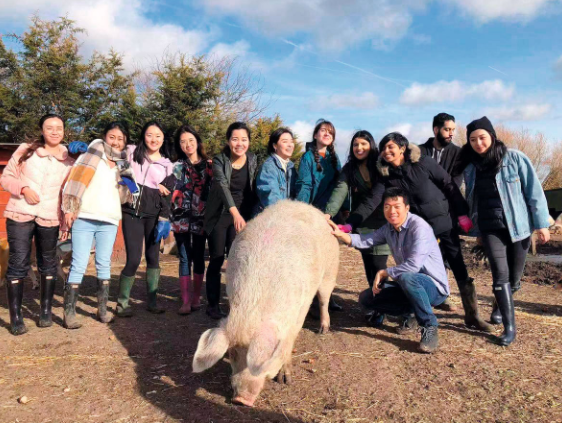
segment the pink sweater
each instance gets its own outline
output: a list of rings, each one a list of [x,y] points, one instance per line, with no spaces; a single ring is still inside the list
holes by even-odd
[[[64,227],[64,220],[61,208],[61,189],[67,177],[74,162],[68,155],[66,147],[60,145],[58,154],[50,155],[43,147],[38,148],[30,158],[20,165],[19,159],[31,145],[23,142],[13,154],[6,167],[0,179],[0,183],[5,190],[9,192],[11,196],[4,213],[4,217],[19,222],[27,222],[35,220],[40,226],[52,227],[60,225]],[[40,202],[34,205],[28,204],[21,192],[24,187],[29,187],[39,195]]]

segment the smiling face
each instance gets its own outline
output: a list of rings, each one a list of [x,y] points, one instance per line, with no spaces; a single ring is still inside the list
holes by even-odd
[[[387,198],[384,203],[384,214],[386,219],[393,227],[397,228],[403,224],[406,219],[410,207],[409,205],[405,205],[403,197],[396,197],[394,198]]]
[[[127,141],[126,137],[123,133],[119,128],[113,128],[106,133],[104,138],[105,142],[118,151],[122,151],[125,147]]]
[[[183,132],[180,137],[180,147],[183,152],[189,157],[196,153],[198,145],[196,137],[192,134],[188,132]]]
[[[44,121],[41,130],[44,139],[46,144],[51,147],[55,147],[59,145],[63,139],[64,135],[64,125],[62,120],[58,118],[54,117],[53,118],[49,118]]]
[[[290,133],[283,133],[280,137],[277,143],[272,145],[276,154],[282,158],[282,159],[287,160],[292,156],[295,147],[295,143],[293,138]]]
[[[486,130],[482,129],[477,129],[470,134],[469,139],[470,144],[473,150],[478,154],[482,156],[486,154],[487,151],[491,148],[492,144],[492,138],[490,134]]]
[[[145,133],[144,140],[146,146],[149,154],[152,154],[158,152],[162,145],[164,141],[164,133],[155,125],[153,125],[148,127]]]
[[[400,166],[404,159],[404,153],[407,147],[401,147],[393,141],[388,141],[385,145],[383,149],[380,154],[385,161],[393,166]]]
[[[319,149],[329,146],[334,140],[332,129],[329,124],[322,124],[318,131],[314,134],[314,138],[316,142]]]
[[[355,138],[353,141],[353,153],[356,159],[360,161],[364,161],[369,155],[371,148],[369,141],[363,138]]]
[[[245,155],[248,150],[250,141],[249,140],[248,132],[244,129],[237,129],[232,131],[232,135],[228,141],[228,144],[234,160]]]

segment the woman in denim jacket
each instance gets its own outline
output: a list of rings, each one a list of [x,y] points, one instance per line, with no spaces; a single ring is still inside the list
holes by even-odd
[[[257,207],[259,212],[281,200],[295,197],[295,184],[297,176],[294,164],[290,159],[294,151],[295,145],[293,133],[288,128],[279,128],[273,132],[270,136],[267,149],[270,156],[266,159],[257,175],[256,182],[256,192],[259,200]]]
[[[470,123],[467,127],[468,142],[461,150],[460,165],[464,172],[466,187],[466,195],[471,217],[490,263],[493,277],[493,290],[496,301],[491,319],[492,323],[498,324],[504,322],[504,334],[497,339],[500,345],[506,346],[512,343],[516,336],[516,329],[514,312],[513,293],[519,289],[531,236],[533,231],[537,230],[540,243],[546,243],[550,239],[547,202],[539,180],[529,158],[519,151],[507,148],[504,143],[498,140],[494,128],[486,116]]]

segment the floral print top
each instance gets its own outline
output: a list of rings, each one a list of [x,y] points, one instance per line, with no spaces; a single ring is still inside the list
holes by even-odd
[[[202,160],[196,164],[192,164],[187,160],[180,160],[174,165],[173,172],[176,179],[175,187],[172,194],[171,213],[171,222],[172,230],[177,233],[182,233],[189,232],[199,235],[204,235],[203,223],[207,200],[209,195],[212,179],[212,160]]]

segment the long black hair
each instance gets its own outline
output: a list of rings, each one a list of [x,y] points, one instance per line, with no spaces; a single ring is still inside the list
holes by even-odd
[[[208,157],[207,156],[200,136],[196,130],[191,126],[186,124],[179,127],[176,131],[174,137],[174,146],[175,152],[178,158],[188,162],[188,158],[181,148],[181,135],[185,133],[189,133],[195,137],[197,144],[197,154],[201,159],[206,161]]]
[[[19,159],[18,164],[21,164],[28,160],[35,152],[39,147],[44,147],[46,142],[41,132],[40,138],[34,140],[29,147],[25,152]],[[63,124],[63,131],[65,127],[65,122],[63,118],[58,114],[53,113],[49,113],[44,115],[40,118],[38,126],[42,131],[44,122],[49,119],[54,118],[61,120]]]
[[[294,136],[291,130],[287,128],[283,127],[281,127],[272,132],[269,138],[267,149],[268,154],[272,154],[276,152],[273,146],[275,144],[277,144],[281,136],[287,133],[292,137],[290,138],[294,138]]]
[[[334,145],[336,138],[336,130],[333,124],[329,121],[320,118],[317,122],[313,132],[313,137],[311,149],[312,153],[313,153],[316,164],[317,171],[322,171],[322,167],[320,163],[320,155],[318,151],[317,142],[315,138],[314,138],[324,124],[328,127],[333,138],[333,140],[331,144],[327,146],[327,149],[330,154],[331,163],[337,177],[338,171],[338,163],[337,156],[335,150]]]
[[[145,141],[145,135],[149,127],[155,126],[162,131],[164,139],[161,147],[160,148],[160,154],[164,157],[169,158],[169,153],[166,141],[166,132],[161,124],[156,121],[149,121],[143,126],[140,136],[140,141],[135,150],[133,154],[133,160],[138,163],[142,165],[147,157],[147,147]]]
[[[370,146],[370,150],[368,156],[364,161],[366,162],[372,184],[375,183],[377,176],[376,164],[378,159],[379,153],[374,139],[371,133],[365,130],[358,130],[353,136],[350,144],[350,148],[347,162],[342,171],[346,174],[348,182],[354,188],[358,186],[358,181],[356,175],[359,168],[363,161],[357,159],[353,151],[353,145],[355,140],[359,138],[368,141]]]
[[[454,170],[454,174],[461,174],[469,164],[482,163],[483,168],[491,168],[497,173],[501,168],[504,156],[505,156],[508,150],[506,145],[493,134],[487,131],[493,141],[490,147],[483,157],[476,153],[472,147],[469,140],[461,149],[458,162]]]
[[[129,129],[127,125],[125,123],[118,121],[115,121],[108,123],[105,127],[102,133],[102,135],[104,139],[108,132],[114,129],[119,129],[123,134],[125,138],[125,145],[127,145],[130,141]]]

